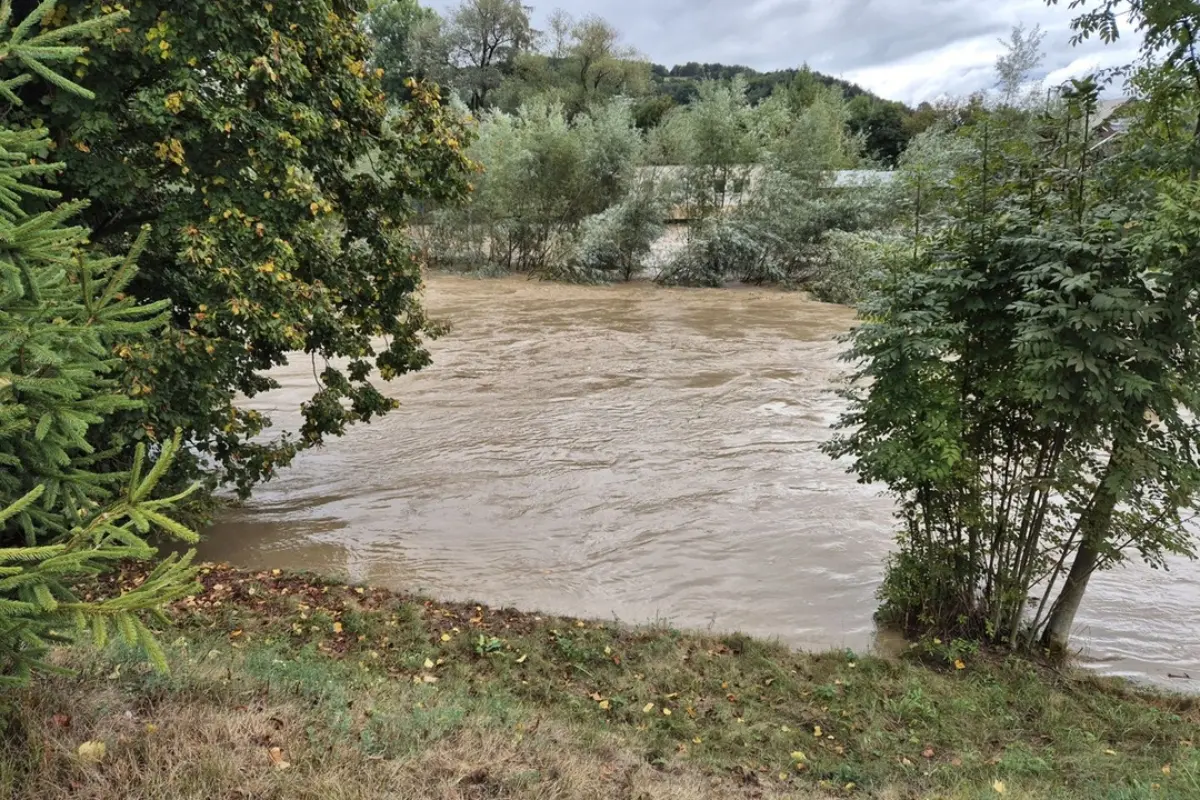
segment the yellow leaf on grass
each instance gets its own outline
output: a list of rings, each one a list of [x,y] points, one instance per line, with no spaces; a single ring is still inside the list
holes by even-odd
[[[527,655],[522,654],[517,660],[516,663],[520,664],[524,663],[527,659]]]
[[[427,658],[424,663],[424,669],[433,669],[435,666],[434,662],[430,659]]]
[[[694,737],[692,741],[693,741],[694,744],[701,744],[703,740],[699,737]]]
[[[335,622],[333,625],[333,633],[339,634],[343,632],[343,626],[341,622]]]
[[[1171,773],[1171,766],[1168,764],[1162,767],[1162,773],[1169,776]]]
[[[818,738],[822,736],[822,729],[820,725],[815,725],[813,731],[813,735]]]
[[[662,712],[664,716],[671,716],[672,713],[670,709],[666,708],[665,707],[662,711]]]
[[[451,636],[447,633],[443,633],[440,638],[442,642],[448,642],[451,640]]]
[[[290,763],[285,760],[281,748],[277,747],[271,747],[268,752],[270,760],[276,769],[284,770],[290,767]]]
[[[802,762],[806,761],[806,756],[804,752],[798,751],[793,751],[790,755],[792,760],[796,762]]]
[[[650,713],[654,709],[655,705],[654,703],[648,703],[644,706],[643,711],[645,713]]]
[[[966,667],[965,663],[960,659],[956,659],[954,665],[956,670],[964,670]]]
[[[80,745],[77,752],[80,758],[84,761],[90,763],[99,763],[104,760],[106,753],[106,746],[105,742],[96,740],[92,740],[84,742]]]
[[[1111,749],[1107,749],[1103,752],[1108,755],[1116,756],[1117,754],[1116,750]]]
[[[1004,782],[997,779],[993,784],[994,791],[998,794],[1005,794],[1006,790],[1006,786]]]
[[[598,703],[600,710],[608,710],[610,707],[610,702],[607,700],[603,700]]]

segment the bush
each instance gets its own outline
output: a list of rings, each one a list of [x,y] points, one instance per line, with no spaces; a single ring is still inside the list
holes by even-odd
[[[585,220],[582,226],[577,253],[565,277],[588,281],[631,280],[643,272],[654,243],[659,239],[665,228],[664,219],[668,205],[655,185],[648,184],[640,187],[620,203]]]
[[[695,286],[716,288],[725,285],[733,275],[752,273],[760,269],[765,253],[762,243],[742,228],[737,221],[727,218],[717,218],[696,225],[689,233],[687,243],[671,259],[656,279],[659,283],[667,285]]]

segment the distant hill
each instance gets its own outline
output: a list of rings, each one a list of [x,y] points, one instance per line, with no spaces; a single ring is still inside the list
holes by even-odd
[[[778,87],[791,85],[801,72],[807,71],[811,79],[823,85],[840,89],[848,100],[849,128],[864,137],[865,155],[884,166],[894,166],[913,135],[926,127],[932,120],[932,110],[924,108],[915,111],[903,103],[882,98],[856,84],[814,71],[806,67],[763,72],[741,65],[690,63],[669,68],[655,64],[650,67],[655,97],[641,106],[643,112],[639,118],[639,126],[652,127],[673,106],[686,106],[698,97],[700,83],[709,80],[729,81],[740,74],[747,80],[749,101],[756,104],[768,98]]]
[[[777,86],[791,84],[801,70],[797,68],[778,70],[764,73],[743,65],[689,62],[671,67],[655,64],[651,67],[653,80],[660,93],[670,96],[678,105],[688,105],[698,94],[698,84],[705,80],[730,80],[738,75],[744,75],[749,85],[748,95],[752,103],[757,103],[770,96]],[[812,75],[823,84],[840,88],[848,99],[863,96],[882,103],[891,103],[908,110],[904,104],[882,98],[856,84],[812,70]]]

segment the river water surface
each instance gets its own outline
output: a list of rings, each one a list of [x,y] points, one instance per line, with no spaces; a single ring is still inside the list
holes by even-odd
[[[641,622],[663,619],[682,627],[738,630],[781,639],[798,647],[868,649],[875,641],[872,613],[892,530],[892,503],[818,452],[843,404],[833,391],[842,369],[835,337],[854,323],[850,310],[786,293],[752,290],[667,290],[646,285],[583,287],[539,282],[436,277],[427,286],[427,305],[454,330],[433,345],[434,367],[384,386],[403,403],[401,410],[302,456],[244,507],[233,509],[210,531],[201,555],[248,568],[313,569],[376,585],[558,613]],[[1200,681],[1168,680],[1168,672],[1200,678],[1200,567],[1183,561],[1166,574],[1134,566],[1099,576],[1078,620],[1076,639],[1086,660],[1109,672],[1196,690]],[[295,425],[299,404],[314,391],[313,365],[302,358],[275,373],[283,388],[253,402],[282,425]]]

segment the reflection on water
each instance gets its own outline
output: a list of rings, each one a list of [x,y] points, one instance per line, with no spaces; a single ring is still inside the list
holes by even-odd
[[[874,487],[862,486],[818,451],[843,405],[832,389],[839,372],[837,335],[853,323],[850,311],[789,294],[746,290],[666,290],[647,286],[585,287],[523,281],[433,278],[427,304],[455,328],[434,346],[434,367],[385,386],[404,403],[400,411],[299,458],[293,468],[259,490],[249,506],[230,511],[210,533],[202,555],[252,568],[302,568],[336,572],[356,581],[531,609],[639,622],[665,618],[680,626],[740,630],[811,648],[871,646],[874,594],[891,541],[892,506]],[[1135,567],[1100,577],[1079,621],[1078,641],[1090,659],[1112,672],[1164,681],[1168,672],[1200,674],[1200,569],[1185,562],[1168,574]],[[255,402],[281,425],[295,424],[299,403],[313,391],[311,365],[301,359],[276,373],[283,388]]]

